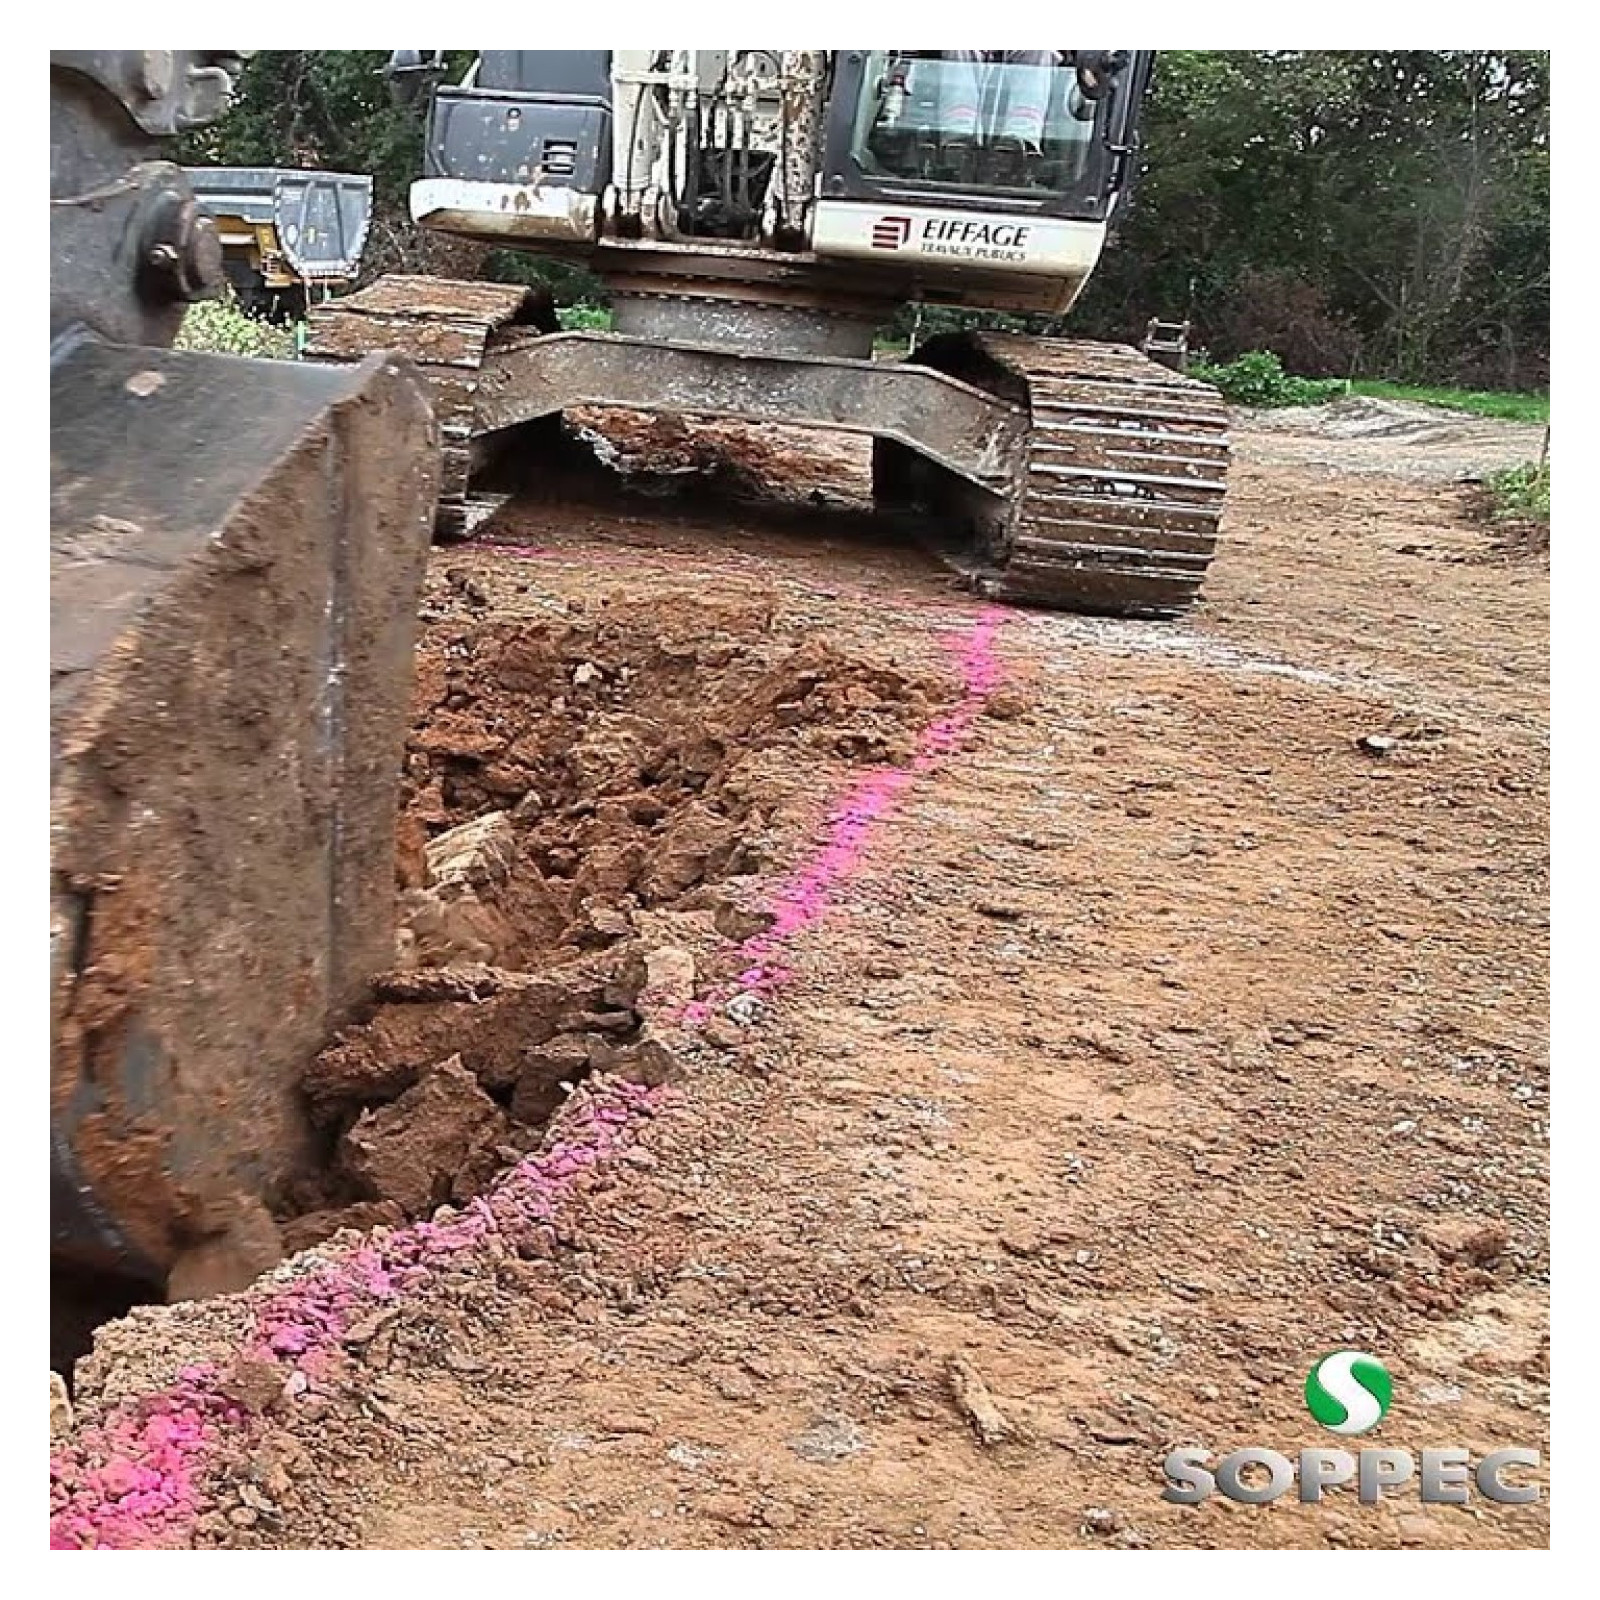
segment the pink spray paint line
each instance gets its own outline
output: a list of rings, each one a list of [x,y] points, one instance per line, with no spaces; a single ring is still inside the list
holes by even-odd
[[[492,1191],[447,1220],[419,1222],[327,1259],[272,1293],[257,1310],[242,1352],[248,1360],[284,1365],[286,1387],[308,1393],[326,1381],[351,1327],[363,1316],[414,1293],[443,1265],[496,1235],[513,1240],[532,1231],[548,1230],[577,1177],[614,1154],[640,1120],[659,1110],[664,1091],[617,1082],[585,1090],[564,1120],[558,1143],[519,1162]],[[145,1548],[185,1544],[203,1503],[206,1470],[225,1437],[239,1443],[257,1423],[224,1389],[225,1374],[213,1365],[183,1368],[176,1383],[156,1394],[118,1403],[100,1423],[51,1460],[51,1548]],[[789,970],[779,958],[784,945],[831,910],[840,883],[858,867],[872,830],[890,814],[909,785],[962,744],[1002,673],[993,642],[1005,612],[988,607],[954,641],[962,682],[962,696],[952,708],[925,728],[909,763],[867,775],[833,809],[822,845],[773,896],[773,924],[741,945],[740,989],[767,995],[787,981]],[[672,1020],[698,1027],[730,991],[684,1007]]]
[[[787,982],[792,972],[780,956],[793,937],[818,921],[832,908],[840,883],[858,868],[873,830],[893,812],[907,788],[963,743],[1004,671],[995,650],[996,635],[1007,614],[1000,607],[987,607],[950,642],[958,657],[963,692],[954,706],[924,729],[909,763],[868,774],[852,787],[830,813],[822,844],[777,891],[768,908],[774,918],[769,927],[738,945],[738,958],[745,964],[733,984],[684,1006],[673,1019],[691,1026],[702,1026],[715,1009],[740,991],[766,997]]]
[[[321,1259],[308,1271],[269,1294],[259,1305],[241,1351],[246,1361],[281,1365],[288,1393],[308,1393],[327,1383],[350,1327],[362,1317],[413,1294],[446,1264],[497,1235],[511,1247],[537,1233],[549,1239],[561,1204],[581,1175],[616,1153],[641,1121],[659,1110],[665,1091],[616,1080],[581,1092],[564,1119],[559,1142],[521,1161],[491,1191],[448,1219],[419,1222],[374,1238],[360,1247]],[[246,1441],[257,1423],[226,1391],[226,1374],[214,1364],[185,1367],[174,1384],[155,1394],[121,1402],[51,1461],[51,1548],[149,1548],[185,1544],[203,1502],[206,1471],[222,1443]]]

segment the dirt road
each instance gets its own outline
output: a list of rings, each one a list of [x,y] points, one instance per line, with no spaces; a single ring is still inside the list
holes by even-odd
[[[432,583],[409,804],[428,831],[505,806],[522,842],[508,898],[527,937],[499,962],[536,968],[581,946],[654,955],[642,1009],[669,1070],[588,1075],[502,1187],[434,1219],[323,1244],[242,1297],[133,1314],[80,1367],[77,1426],[59,1442],[53,1528],[60,1543],[335,1546],[1540,1546],[1546,1506],[1421,1506],[1413,1485],[1377,1506],[1163,1502],[1162,1459],[1176,1446],[1548,1448],[1547,983],[1548,573],[1537,560],[1504,558],[1450,482],[1336,473],[1273,436],[1244,435],[1223,547],[1201,612],[1183,625],[1099,622],[978,607],[919,556],[862,542],[846,505],[849,451],[762,440],[754,474],[823,504],[696,517],[671,500],[572,511],[522,502],[491,529],[510,549],[441,552]],[[1373,1352],[1393,1374],[1394,1406],[1370,1437],[1344,1442],[1315,1424],[1300,1393],[1309,1366],[1335,1347]],[[667,742],[592,782],[561,755],[600,727]],[[564,685],[549,721],[506,654],[536,635],[536,675]],[[448,1023],[429,1049],[467,1051],[465,1026]]]

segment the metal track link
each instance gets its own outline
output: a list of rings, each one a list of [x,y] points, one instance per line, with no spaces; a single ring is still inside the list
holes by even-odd
[[[440,432],[442,462],[436,532],[441,539],[462,538],[471,530],[475,508],[468,492],[475,465],[473,446],[478,376],[490,344],[502,329],[539,322],[538,294],[526,286],[450,280],[418,276],[388,275],[354,294],[326,302],[309,311],[310,336],[303,355],[310,361],[350,364],[378,351],[394,351],[409,358],[427,379]]]
[[[1001,535],[975,579],[979,591],[996,598],[1105,614],[1172,616],[1192,606],[1212,556],[1224,500],[1229,453],[1227,411],[1213,388],[1163,367],[1127,346],[985,334],[977,339],[988,358],[1026,385],[1031,421],[1026,454]]]

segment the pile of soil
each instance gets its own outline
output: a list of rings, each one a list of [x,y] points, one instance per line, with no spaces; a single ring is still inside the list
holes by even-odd
[[[447,566],[428,595],[408,756],[397,875],[402,918],[395,970],[377,981],[372,1011],[310,1063],[302,1084],[324,1141],[325,1166],[295,1187],[283,1233],[289,1251],[310,1247],[342,1228],[392,1224],[472,1199],[537,1144],[547,1120],[590,1072],[610,1072],[653,1085],[675,1075],[678,1054],[652,1018],[668,1016],[733,969],[738,944],[766,926],[750,889],[791,829],[778,816],[816,805],[818,768],[904,760],[943,690],[930,678],[847,654],[822,636],[775,631],[771,607],[746,597],[670,604],[623,592],[593,609],[486,619],[486,585],[507,587],[504,571],[470,560]]]

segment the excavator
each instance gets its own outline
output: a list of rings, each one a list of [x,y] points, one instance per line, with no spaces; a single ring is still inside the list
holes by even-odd
[[[217,51],[54,51],[50,66],[51,884],[50,888],[52,1313],[81,1286],[130,1283],[179,1296],[237,1285],[279,1257],[267,1201],[309,1146],[296,1083],[305,1061],[367,996],[370,975],[394,959],[394,833],[418,604],[438,485],[438,434],[423,385],[388,353],[342,368],[217,356],[170,349],[186,306],[223,288],[224,243],[164,146],[224,108],[240,57]]]
[[[588,265],[610,287],[612,331],[565,332],[550,298],[525,286],[396,276],[315,308],[306,362],[256,362],[171,349],[185,307],[225,284],[224,240],[165,146],[223,109],[241,58],[221,51],[53,52],[51,60],[51,1258],[64,1272],[136,1282],[173,1297],[235,1287],[278,1258],[272,1206],[314,1145],[297,1087],[303,1065],[359,1007],[394,954],[394,836],[420,586],[432,537],[459,537],[474,513],[473,485],[498,451],[528,446],[568,409],[620,407],[852,431],[872,438],[874,496],[932,529],[976,589],[1007,600],[1112,613],[1170,616],[1193,602],[1214,546],[1228,456],[1225,413],[1214,391],[1125,347],[997,333],[939,333],[902,360],[874,360],[873,332],[906,302],[1061,315],[1083,290],[1134,176],[1147,52],[670,51],[483,52],[461,84],[445,85],[436,53],[395,52],[388,74],[398,96],[427,108],[425,169],[410,204],[423,227]]]
[[[1103,613],[1172,616],[1193,604],[1215,547],[1228,459],[1226,411],[1214,390],[1124,346],[986,332],[937,334],[902,360],[874,360],[874,332],[906,303],[1062,316],[1083,292],[1133,180],[1152,53],[1139,51],[482,51],[459,84],[444,83],[442,52],[395,51],[386,70],[397,99],[426,109],[424,174],[410,189],[411,215],[422,228],[584,265],[606,282],[614,314],[611,332],[562,331],[550,298],[522,286],[393,275],[313,311],[307,356],[338,364],[396,348],[431,380],[444,449],[439,534],[458,538],[474,521],[472,486],[497,455],[549,436],[526,426],[575,408],[614,407],[844,430],[872,437],[874,501],[914,515],[976,590],[999,599]]]

